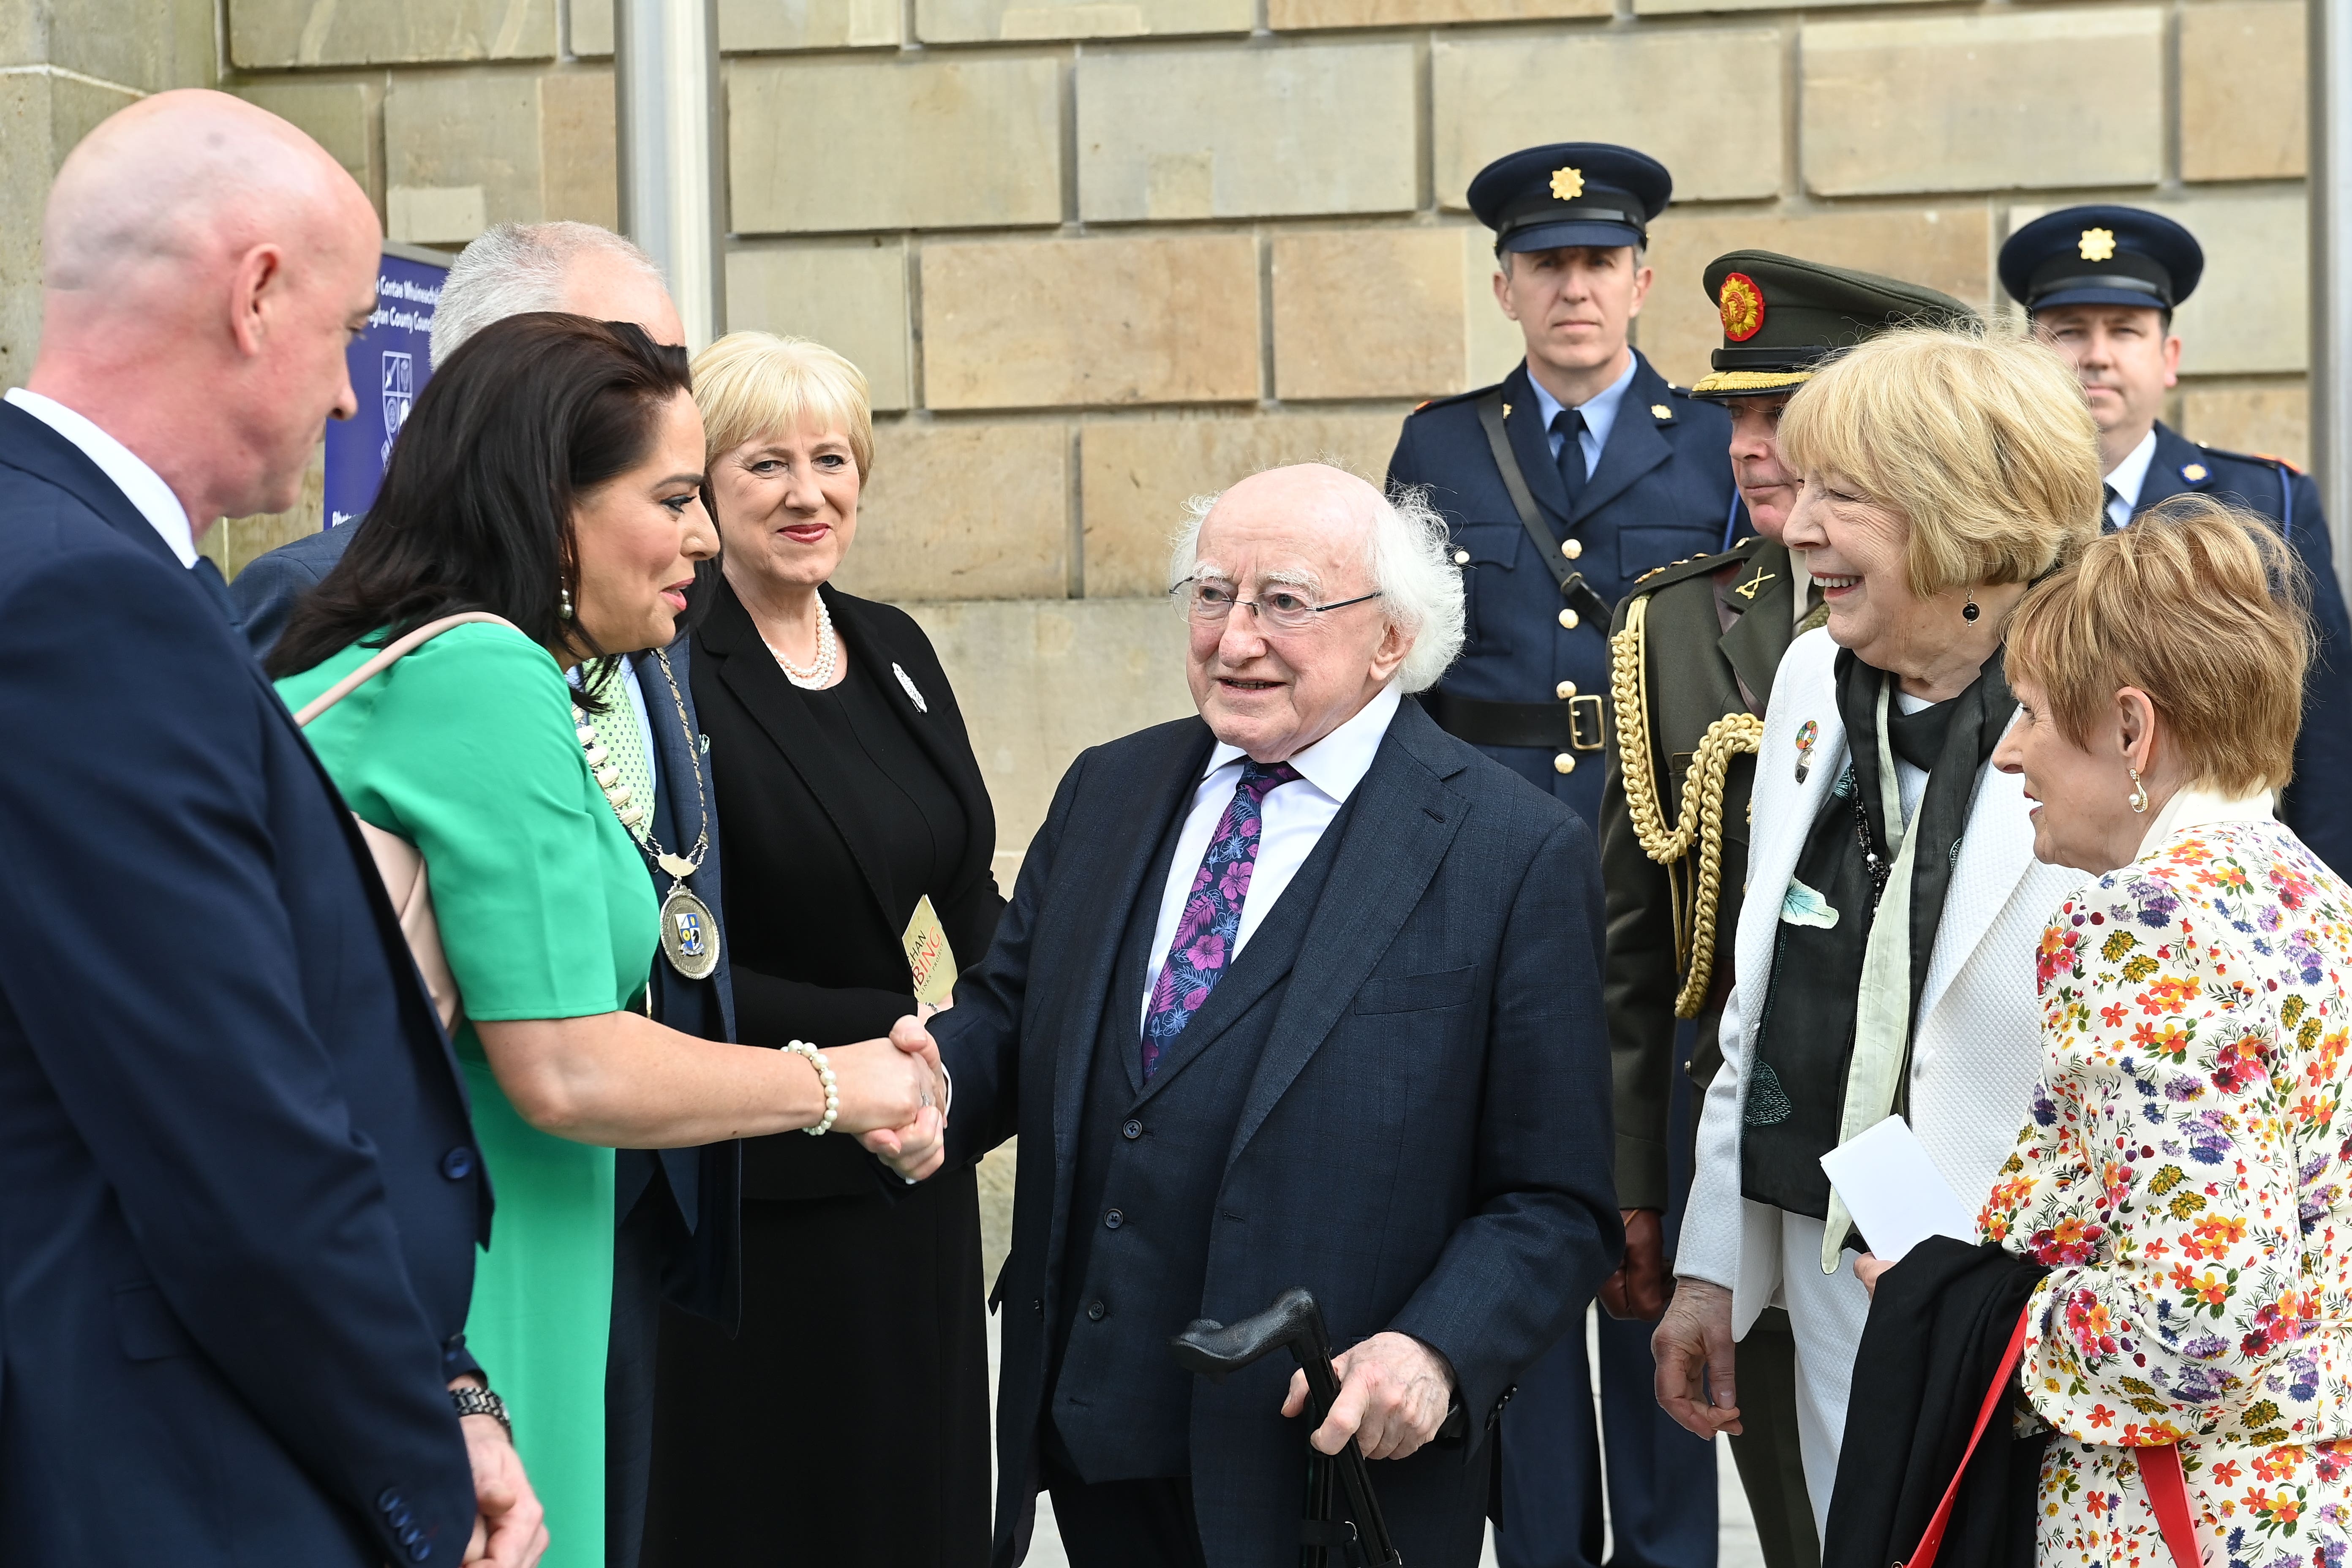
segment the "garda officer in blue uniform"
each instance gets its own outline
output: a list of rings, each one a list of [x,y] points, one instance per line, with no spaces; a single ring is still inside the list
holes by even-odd
[[[2340,875],[2352,871],[2352,626],[2334,568],[2329,530],[2313,481],[2282,459],[2204,447],[2166,426],[2158,417],[2165,394],[2176,382],[2182,341],[2171,331],[2171,312],[2197,287],[2205,259],[2194,236],[2172,219],[2125,205],[2086,205],[2053,212],[2021,227],[2001,248],[1999,268],[2005,289],[2026,307],[2039,335],[2074,363],[2099,431],[2110,531],[2168,498],[2194,491],[2255,511],[2278,524],[2309,572],[2312,614],[2317,638],[2305,688],[2305,720],[2294,754],[2294,776],[2279,805],[2279,816]]]
[[[1725,546],[1735,497],[1727,414],[1670,384],[1627,340],[1652,279],[1643,257],[1647,226],[1668,204],[1672,177],[1657,161],[1622,146],[1568,142],[1526,150],[1492,163],[1469,185],[1470,206],[1496,235],[1496,299],[1525,335],[1528,357],[1498,385],[1426,404],[1406,420],[1387,475],[1391,485],[1423,485],[1450,524],[1469,600],[1465,654],[1425,701],[1440,724],[1574,807],[1597,832],[1603,769],[1608,624],[1616,603],[1644,571]]]
[[[1732,429],[1726,411],[1670,384],[1627,341],[1652,278],[1643,259],[1647,226],[1668,204],[1672,177],[1654,159],[1620,146],[1571,142],[1528,149],[1490,163],[1469,185],[1470,206],[1496,235],[1496,300],[1523,331],[1528,356],[1500,384],[1425,405],[1406,420],[1387,476],[1391,486],[1422,486],[1449,523],[1469,603],[1465,654],[1424,701],[1440,724],[1570,805],[1599,833],[1606,746],[1610,620],[1617,603],[1643,574],[1679,559],[1725,549],[1737,496],[1727,453]],[[1497,1556],[1504,1568],[1589,1568],[1601,1563],[1604,1524],[1599,1455],[1604,1443],[1614,1562],[1653,1568],[1710,1568],[1717,1557],[1715,1450],[1666,1418],[1654,1402],[1648,1323],[1601,1317],[1600,1332],[1602,1415],[1597,1428],[1581,1328],[1528,1372],[1503,1415]]]

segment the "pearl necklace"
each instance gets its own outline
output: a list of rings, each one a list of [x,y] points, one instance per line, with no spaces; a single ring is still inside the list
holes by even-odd
[[[786,677],[794,686],[806,689],[822,689],[831,685],[838,666],[839,644],[828,609],[820,594],[817,599],[817,654],[814,662],[805,668],[795,665],[761,633],[763,642]]]

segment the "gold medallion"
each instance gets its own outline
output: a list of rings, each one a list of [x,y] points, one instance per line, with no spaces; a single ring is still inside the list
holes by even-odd
[[[1584,179],[1580,169],[1570,166],[1554,170],[1550,177],[1549,189],[1553,198],[1561,201],[1571,201],[1580,197],[1584,187]]]
[[[2081,232],[2079,245],[2079,255],[2082,259],[2089,261],[2105,261],[2112,258],[2116,252],[2116,237],[2112,230],[2103,227],[2089,227]]]
[[[705,980],[714,972],[719,959],[720,939],[719,924],[709,906],[682,884],[672,889],[660,907],[660,938],[664,954],[673,968],[688,980]]]

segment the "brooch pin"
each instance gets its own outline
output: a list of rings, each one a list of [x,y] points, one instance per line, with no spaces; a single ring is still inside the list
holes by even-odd
[[[891,668],[898,683],[914,704],[919,712],[928,713],[928,705],[924,698],[901,666],[894,662]]]
[[[1804,784],[1810,773],[1810,753],[1818,741],[1819,728],[1817,721],[1808,719],[1799,730],[1795,738],[1798,758],[1795,767],[1795,781],[1801,784]]]

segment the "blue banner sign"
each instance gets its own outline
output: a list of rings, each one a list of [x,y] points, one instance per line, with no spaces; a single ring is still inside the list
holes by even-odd
[[[431,374],[429,337],[448,262],[436,253],[411,247],[387,245],[379,268],[376,307],[365,329],[347,350],[350,376],[359,406],[353,419],[329,422],[324,436],[324,526],[334,527],[361,515],[373,502],[393,443]]]

